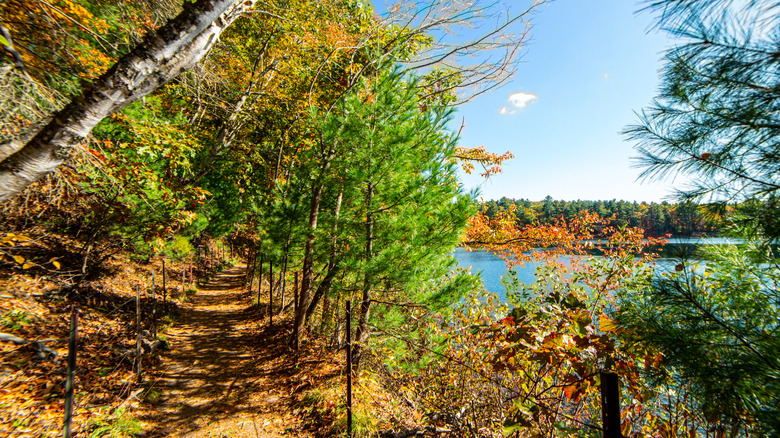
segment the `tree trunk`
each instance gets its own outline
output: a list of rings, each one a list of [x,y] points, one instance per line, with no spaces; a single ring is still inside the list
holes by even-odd
[[[331,302],[329,293],[323,296],[323,306],[319,326],[318,330],[318,334],[321,336],[327,333],[327,330],[330,326],[332,321],[331,314]]]
[[[263,279],[263,253],[261,249],[260,254],[260,263],[259,267],[258,292],[258,307],[259,309],[261,296]]]
[[[295,320],[293,334],[292,345],[295,351],[299,351],[300,341],[302,337],[306,314],[310,301],[311,291],[313,280],[313,266],[314,252],[315,234],[323,188],[322,184],[318,182],[313,192],[310,210],[309,225],[309,230],[306,240],[304,252],[303,269],[298,305],[295,311]]]
[[[314,246],[316,234],[318,215],[324,187],[323,180],[330,166],[332,160],[335,155],[335,145],[331,145],[326,154],[323,149],[322,168],[313,188],[309,222],[309,230],[306,239],[302,272],[301,286],[300,291],[298,305],[295,311],[295,316],[292,345],[295,351],[298,351],[303,332],[303,327],[306,321],[307,311],[311,301],[311,293],[313,282]]]
[[[273,317],[273,289],[274,285],[273,266],[273,261],[269,261],[269,300],[268,307],[269,321],[269,325],[272,325]]]
[[[280,274],[281,290],[281,302],[280,313],[284,313],[286,306],[287,308],[287,303],[285,294],[286,288],[286,278],[288,263],[288,253],[286,248],[285,250],[285,254],[282,269]]]
[[[248,286],[249,288],[248,294],[251,297],[256,269],[257,261],[257,250],[255,249],[252,253],[252,263],[251,270],[249,270]]]
[[[294,273],[294,288],[293,292],[294,304],[294,308],[297,309],[298,307],[299,294],[298,281],[299,274],[297,270]]]
[[[318,287],[306,312],[306,320],[310,318],[319,302],[322,297],[327,295],[329,292],[338,270],[339,261],[337,259],[337,239],[338,223],[343,196],[343,189],[338,195],[334,212],[334,221],[331,242],[331,252],[329,258],[326,275]]]
[[[355,334],[355,341],[353,349],[353,368],[356,376],[358,372],[364,345],[367,343],[370,331],[368,325],[370,313],[371,301],[371,285],[372,285],[369,265],[373,255],[373,215],[371,211],[371,206],[373,194],[373,184],[369,181],[367,186],[366,199],[366,246],[365,250],[366,268],[364,275],[362,295],[362,301],[360,307],[359,321]]]
[[[251,264],[253,258],[251,254],[253,253],[251,251],[249,257],[247,257],[246,264],[245,278],[243,288],[246,291],[248,287],[249,283]]]
[[[79,144],[101,120],[151,92],[194,65],[204,56],[215,43],[223,30],[239,16],[253,6],[257,0],[202,0],[195,3],[185,2],[183,11],[164,26],[151,33],[129,53],[123,56],[107,71],[86,88],[82,94],[58,112],[26,142],[17,140],[0,145],[0,149],[15,151],[0,164],[0,201],[8,200],[45,175],[60,166],[73,148]]]

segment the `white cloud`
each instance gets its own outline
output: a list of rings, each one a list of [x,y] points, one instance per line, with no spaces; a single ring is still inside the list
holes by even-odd
[[[602,73],[602,78],[606,80],[607,79],[609,79],[610,75],[608,71],[606,71]]]
[[[522,91],[518,91],[509,94],[507,101],[509,105],[504,105],[499,108],[499,115],[512,115],[527,108],[530,105],[536,103],[539,99],[538,95],[534,93]]]

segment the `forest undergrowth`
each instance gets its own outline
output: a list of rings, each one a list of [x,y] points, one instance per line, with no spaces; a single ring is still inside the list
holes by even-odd
[[[75,376],[75,404],[72,429],[75,436],[305,436],[318,437],[339,435],[346,429],[345,356],[313,341],[305,343],[296,356],[289,346],[292,314],[277,313],[271,326],[267,317],[267,298],[258,304],[256,291],[250,296],[243,282],[246,267],[228,256],[208,270],[202,262],[192,266],[196,284],[190,287],[187,263],[166,261],[166,309],[162,304],[162,259],[136,260],[130,254],[117,250],[86,278],[77,272],[83,261],[77,256],[84,243],[68,235],[36,234],[34,229],[25,236],[9,235],[14,241],[13,254],[23,256],[31,267],[6,263],[0,269],[0,332],[25,341],[22,345],[4,338],[0,345],[0,433],[4,436],[60,436],[63,428],[69,323],[74,305],[78,312],[77,365]],[[355,387],[355,429],[364,433],[395,427],[414,431],[424,417],[384,391],[377,377],[367,373]],[[164,341],[166,348],[143,354],[141,382],[135,371],[136,322],[135,287],[141,287],[142,336],[149,346],[156,326],[156,339]],[[156,280],[156,305],[151,298],[152,271]],[[59,269],[47,262],[57,260]],[[157,315],[154,328],[153,308]],[[182,268],[186,274],[182,284]]]

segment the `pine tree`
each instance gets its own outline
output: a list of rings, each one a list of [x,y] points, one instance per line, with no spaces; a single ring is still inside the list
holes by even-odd
[[[319,123],[316,146],[307,151],[307,165],[299,167],[290,179],[296,184],[305,184],[309,190],[306,199],[309,220],[304,252],[302,283],[293,344],[303,336],[303,328],[313,309],[330,287],[335,273],[348,277],[344,288],[359,291],[358,322],[356,328],[357,354],[366,346],[372,319],[371,310],[375,301],[416,300],[402,294],[412,294],[426,280],[443,275],[442,268],[464,229],[471,210],[471,197],[463,192],[457,180],[454,137],[447,129],[452,110],[421,100],[419,80],[387,65],[364,79],[358,87],[328,113],[314,114]]]
[[[780,136],[780,26],[776,20],[780,8],[775,2],[754,0],[742,3],[707,0],[696,1],[659,0],[648,3],[647,9],[659,11],[658,26],[685,41],[667,53],[660,94],[648,109],[641,112],[639,124],[626,128],[628,138],[638,141],[640,157],[637,164],[644,169],[642,175],[647,178],[684,175],[691,177],[690,186],[679,190],[678,195],[682,200],[727,202],[758,198],[774,206],[777,192],[780,187],[780,150],[776,139]]]
[[[640,164],[647,178],[684,175],[690,178],[690,185],[677,192],[680,201],[707,201],[723,206],[736,202],[747,206],[733,223],[732,231],[742,244],[712,248],[706,253],[709,262],[699,265],[683,259],[671,272],[658,275],[626,292],[617,316],[627,340],[658,348],[665,356],[662,377],[693,389],[696,396],[692,402],[721,433],[780,436],[780,338],[777,334],[780,308],[780,268],[770,246],[778,237],[778,190],[780,186],[780,151],[777,140],[780,133],[780,31],[777,2],[756,0],[743,2],[662,0],[649,2],[647,8],[659,12],[658,26],[683,39],[683,43],[668,52],[660,95],[640,117],[640,124],[627,128],[627,136],[639,142]]]

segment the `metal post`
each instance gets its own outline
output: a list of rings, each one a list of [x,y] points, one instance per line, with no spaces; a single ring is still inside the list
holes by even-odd
[[[64,438],[70,438],[71,434],[71,430],[73,397],[73,383],[75,371],[77,346],[76,342],[77,338],[78,311],[76,306],[72,305],[71,311],[70,332],[68,356],[65,401],[64,434]]]
[[[347,349],[346,347],[347,373],[347,431],[348,437],[352,438],[352,352],[351,329],[351,302],[348,298],[346,301],[346,323]]]
[[[621,422],[620,415],[620,397],[618,375],[612,372],[600,372],[601,388],[602,419],[603,423],[603,438],[622,438],[620,427]]]
[[[163,306],[164,312],[167,312],[167,306],[166,295],[167,297],[166,280],[165,260],[163,257],[162,262],[162,270],[163,276],[162,280],[163,294]]]
[[[153,322],[152,329],[152,336],[153,340],[156,339],[157,332],[156,325],[156,288],[155,273],[153,269],[152,274],[152,294],[151,292],[152,300],[152,315],[153,319],[152,324]]]
[[[269,321],[269,327],[273,322],[273,288],[274,284],[273,271],[273,263],[271,260],[269,263],[269,301],[268,305]]]
[[[136,311],[137,334],[136,357],[136,362],[137,382],[140,383],[142,382],[141,355],[142,350],[141,347],[141,316],[140,293],[140,287],[136,284]]]

